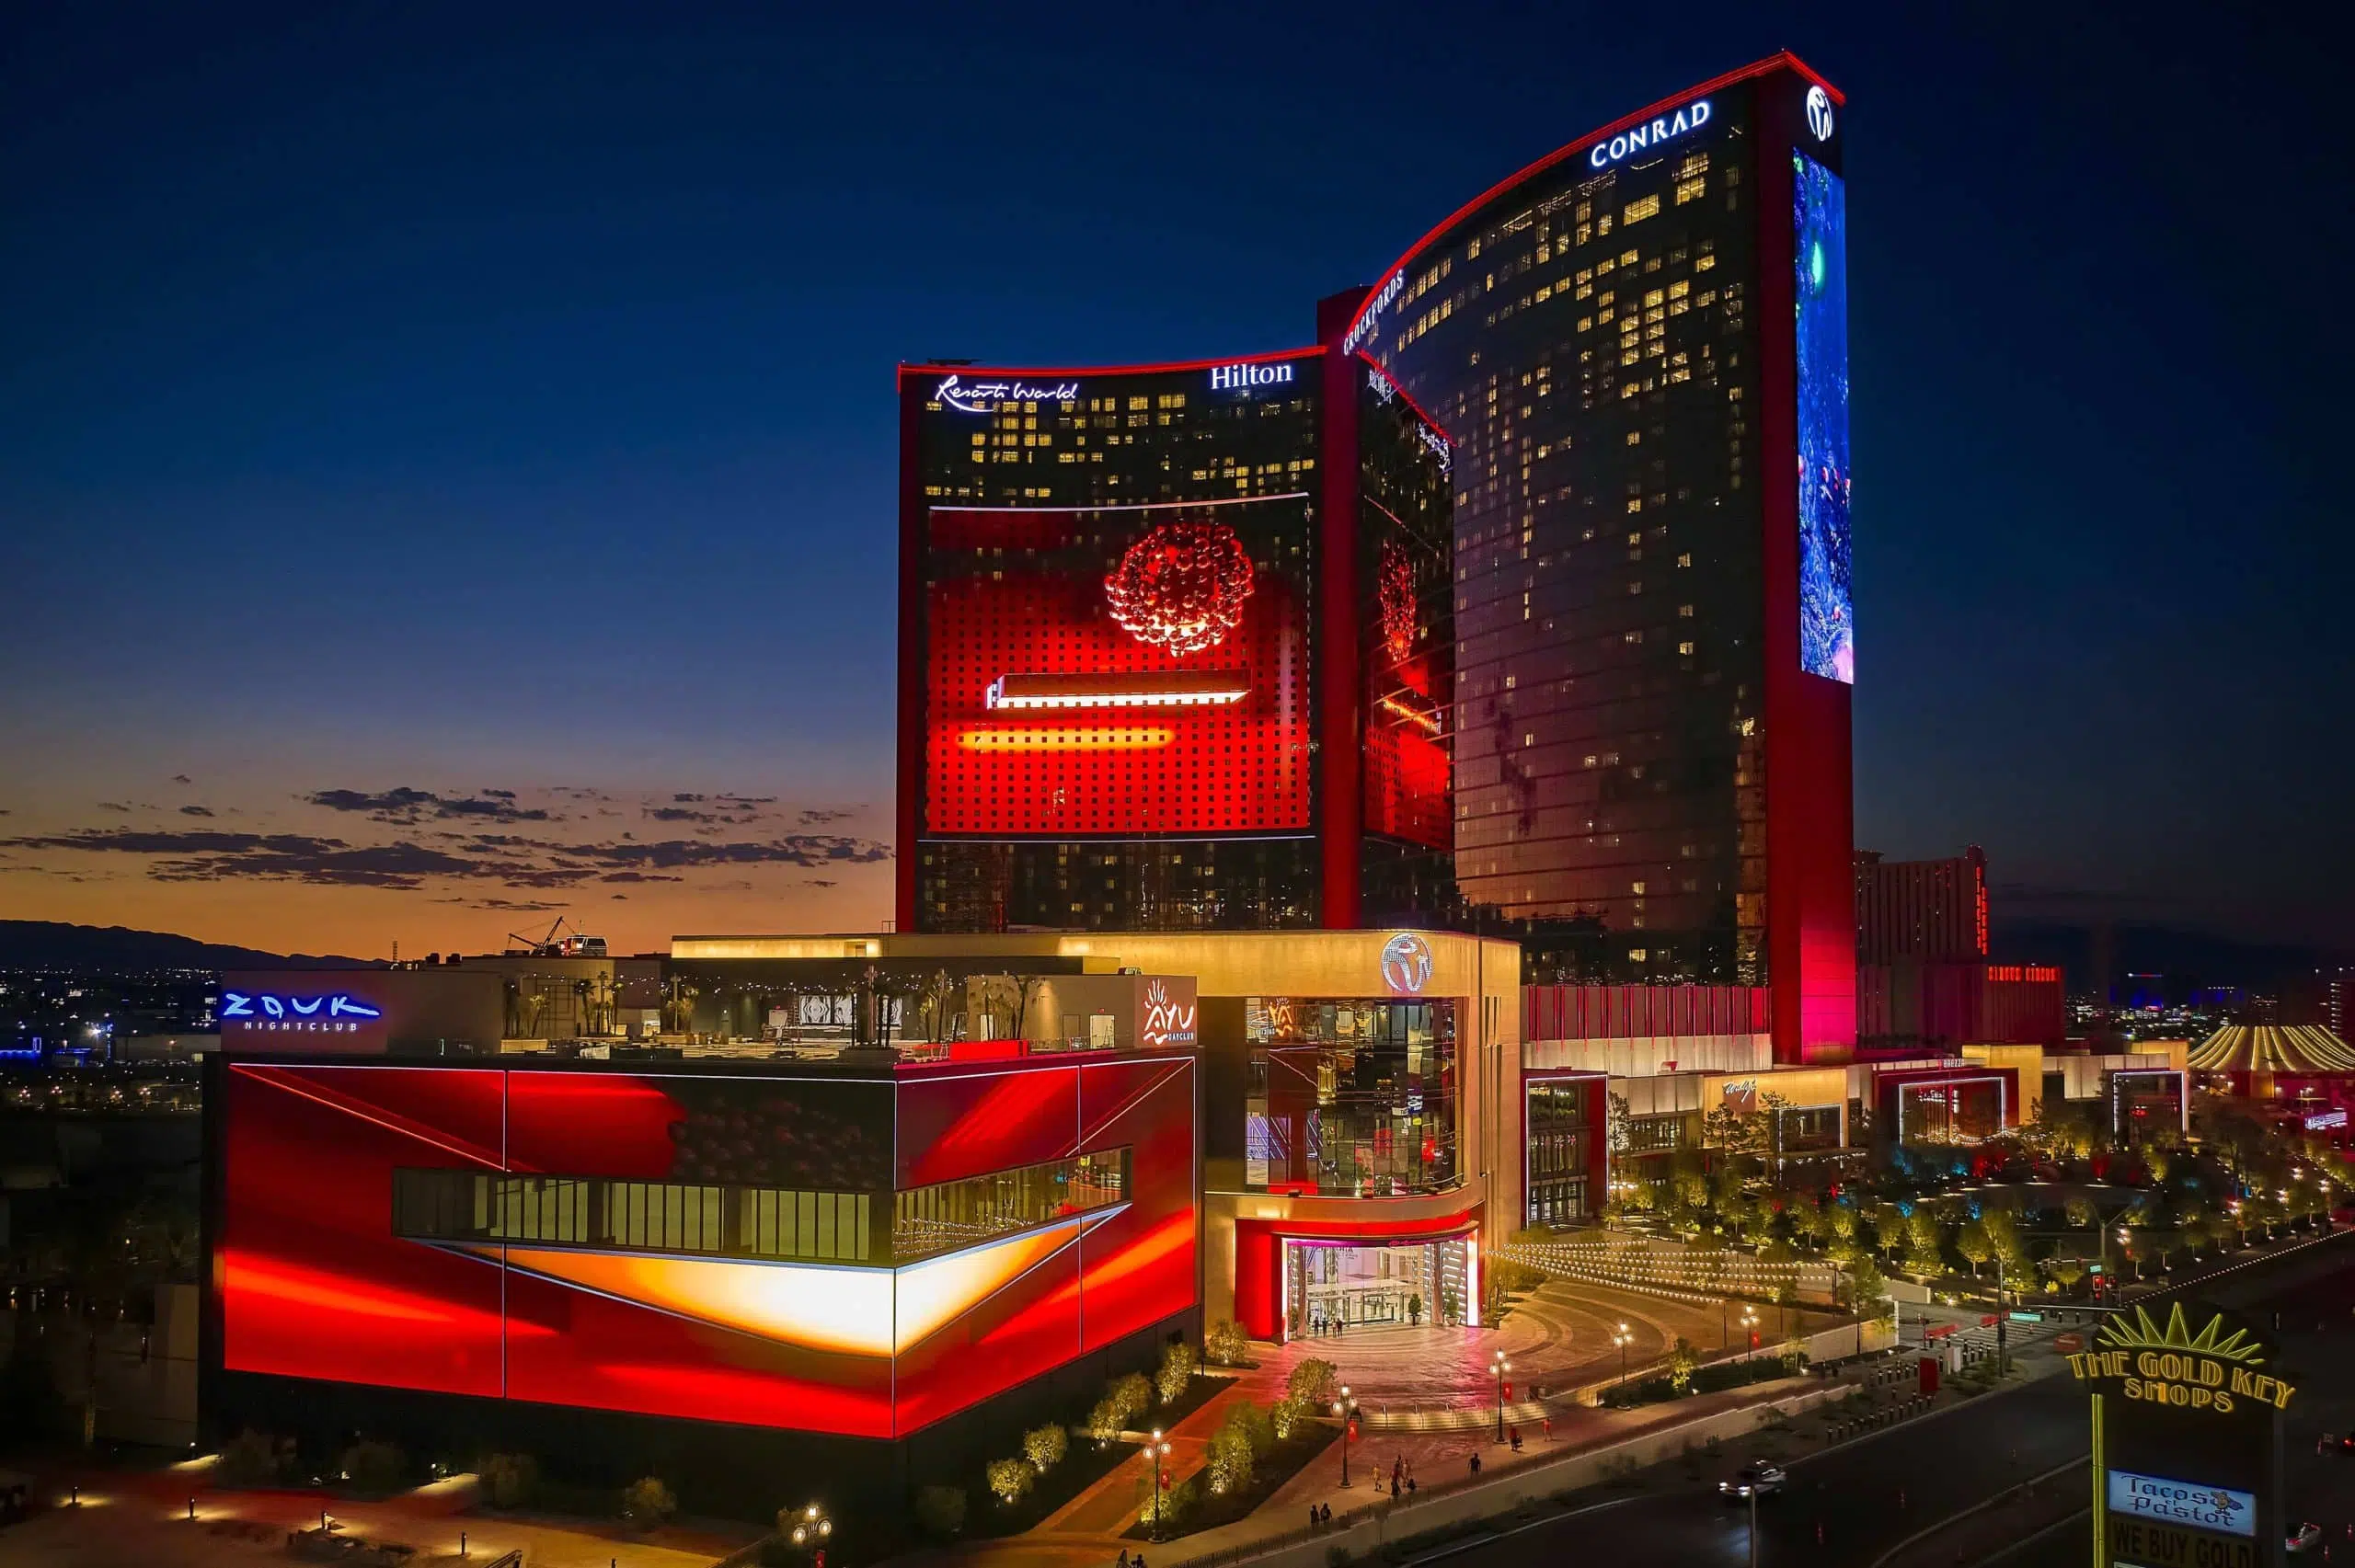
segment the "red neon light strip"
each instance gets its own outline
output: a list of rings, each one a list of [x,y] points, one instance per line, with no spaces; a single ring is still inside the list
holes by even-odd
[[[1109,707],[1178,707],[1224,705],[1240,701],[1248,693],[1248,679],[1240,671],[1179,671],[1114,674],[1005,674],[985,691],[985,707],[994,710],[1039,710]]]
[[[1322,354],[1319,346],[1291,349],[1172,362],[1084,367],[1052,367],[921,364],[903,362],[897,367],[896,383],[903,387],[907,376],[991,375],[1089,377],[1167,373],[1212,369],[1229,365],[1279,361],[1308,358]]]
[[[1579,138],[1493,185],[1437,224],[1377,278],[1384,280],[1409,267],[1420,254],[1488,203],[1544,171],[1621,131],[1651,119],[1681,104],[1779,70],[1788,69],[1824,89],[1836,104],[1845,107],[1844,95],[1789,52],[1785,52],[1674,94]],[[1378,283],[1342,334],[1345,342],[1358,331],[1370,303],[1381,293]]]
[[[1159,749],[1172,744],[1175,733],[1164,726],[1145,726],[1126,730],[1029,728],[965,729],[959,736],[958,744],[965,750],[978,751],[1132,751]]]
[[[994,513],[1069,514],[1207,508],[1252,504],[1308,498],[1310,491],[1293,491],[1258,495],[1204,499],[1140,503],[1049,506],[1038,505],[994,507],[962,505],[934,505],[927,509],[934,512],[966,513]]]

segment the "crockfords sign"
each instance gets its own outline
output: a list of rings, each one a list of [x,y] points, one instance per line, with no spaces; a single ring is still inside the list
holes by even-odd
[[[1209,374],[1212,391],[1247,390],[1293,383],[1295,366],[1291,362],[1276,363],[1241,363],[1213,368]]]
[[[989,414],[1002,402],[1071,402],[1077,398],[1079,388],[1075,381],[1049,383],[1029,383],[1018,380],[965,383],[959,375],[949,375],[940,383],[932,397],[950,409],[970,414]]]
[[[1591,167],[1602,169],[1642,150],[1692,132],[1707,123],[1711,116],[1711,101],[1705,99],[1691,104],[1668,116],[1660,116],[1596,143],[1588,153]]]

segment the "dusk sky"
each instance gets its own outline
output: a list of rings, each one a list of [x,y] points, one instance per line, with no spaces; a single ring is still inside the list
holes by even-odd
[[[1434,222],[1523,163],[1663,95],[1787,46],[1846,91],[1855,402],[1857,842],[1904,857],[1987,847],[2000,914],[2133,920],[2354,948],[2354,559],[2348,514],[2349,166],[2339,55],[2274,11],[2011,6],[1916,20],[1903,7],[1020,7],[23,6],[0,29],[0,916],[138,926],[293,952],[480,951],[563,913],[630,952],[684,932],[870,928],[890,913],[896,361],[937,356],[1055,365],[1244,353],[1307,342],[1317,297],[1375,278]]]

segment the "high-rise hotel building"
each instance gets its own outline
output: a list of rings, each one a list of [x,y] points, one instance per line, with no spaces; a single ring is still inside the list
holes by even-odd
[[[1373,286],[1343,340],[1388,370],[1454,439],[1456,874],[1465,898],[1543,944],[1548,930],[1578,929],[1622,975],[1768,987],[1778,1057],[1854,1043],[1855,1008],[1850,722],[1851,634],[1843,97],[1786,53],[1705,84],[1581,137],[1488,190],[1441,223]]]
[[[1534,978],[1709,982],[1766,990],[1778,1058],[1854,1044],[1855,967],[1851,855],[1849,462],[1842,96],[1787,53],[1697,86],[1568,143],[1451,214],[1374,283],[1321,304],[1317,348],[1199,363],[1074,370],[902,366],[900,929],[927,932],[1465,925],[1520,934]]]
[[[1452,923],[1449,711],[1453,648],[1447,441],[1383,372],[1330,344],[1242,360],[1080,370],[903,366],[899,929],[916,932],[1169,931]]]

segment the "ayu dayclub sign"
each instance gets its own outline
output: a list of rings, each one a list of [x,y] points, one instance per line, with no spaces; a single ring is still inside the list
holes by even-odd
[[[2282,1415],[2298,1391],[2276,1363],[2276,1346],[2256,1325],[2212,1305],[2176,1302],[2159,1310],[2146,1305],[2119,1311],[2098,1329],[2085,1350],[2067,1356],[2071,1371],[2091,1394],[2094,1562],[2097,1568],[2277,1568],[2282,1558],[2285,1523],[2280,1496]]]

